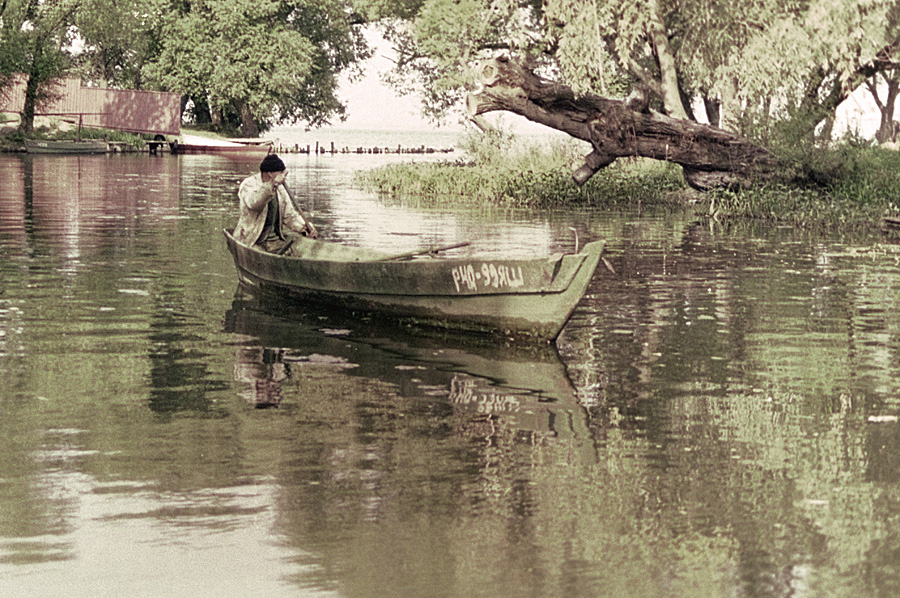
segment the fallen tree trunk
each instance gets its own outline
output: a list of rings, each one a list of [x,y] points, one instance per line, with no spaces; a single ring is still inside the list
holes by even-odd
[[[496,110],[510,111],[590,143],[594,151],[586,156],[584,165],[573,174],[575,181],[581,185],[598,171],[622,157],[644,157],[676,163],[682,166],[685,179],[690,186],[702,190],[727,187],[748,186],[772,173],[777,165],[777,160],[768,150],[744,138],[719,128],[686,120],[672,118],[647,109],[646,97],[631,97],[626,101],[613,100],[590,94],[578,96],[567,86],[543,79],[524,66],[507,58],[498,58],[485,64],[482,69],[482,90],[468,96],[468,111],[472,117]]]

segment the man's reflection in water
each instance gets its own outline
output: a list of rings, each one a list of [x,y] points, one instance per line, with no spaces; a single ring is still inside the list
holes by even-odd
[[[283,400],[282,389],[282,383],[291,376],[290,365],[283,362],[283,350],[256,346],[243,346],[237,348],[234,370],[235,380],[246,384],[246,390],[240,394],[258,409],[277,408]]]

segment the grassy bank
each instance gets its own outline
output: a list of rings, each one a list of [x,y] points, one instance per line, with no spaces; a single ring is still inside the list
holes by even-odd
[[[499,206],[544,208],[568,205],[602,206],[663,203],[669,201],[673,192],[683,189],[680,172],[675,167],[639,160],[621,162],[594,177],[584,187],[579,187],[571,180],[571,169],[557,168],[499,169],[495,166],[468,162],[410,163],[389,165],[359,174],[356,181],[367,189],[392,196],[430,198],[437,202],[490,202]]]
[[[122,143],[135,149],[141,149],[149,136],[121,131],[83,127],[79,130],[76,122],[60,117],[36,117],[34,132],[27,137],[31,139],[58,140],[81,139],[101,139],[109,141]],[[25,151],[24,141],[25,137],[18,129],[18,115],[6,115],[0,122],[0,151],[9,151],[16,152]]]
[[[455,161],[392,164],[357,175],[357,183],[369,190],[392,196],[429,199],[435,202],[488,202],[497,206],[545,208],[568,205],[609,206],[614,204],[627,205],[634,203],[650,204],[665,201],[674,192],[683,188],[679,168],[644,160],[621,160],[592,178],[586,185],[579,187],[572,181],[571,174],[587,151],[586,146],[566,141],[554,141],[546,144],[518,145],[515,139],[502,133],[466,137],[460,149],[468,158]]]
[[[900,152],[868,144],[848,143],[824,150],[816,150],[796,161],[794,171],[784,173],[780,180],[761,185],[752,189],[708,194],[704,199],[706,213],[719,217],[741,217],[767,220],[801,226],[822,226],[830,228],[868,228],[881,226],[884,217],[900,217]]]
[[[485,202],[502,206],[545,208],[578,205],[598,208],[668,206],[681,209],[690,204],[700,215],[721,218],[751,218],[802,226],[847,227],[879,227],[884,216],[900,217],[900,152],[863,143],[844,143],[829,149],[811,149],[790,160],[792,166],[772,182],[764,183],[752,189],[698,193],[687,189],[678,166],[651,160],[620,160],[598,173],[583,187],[576,186],[570,177],[588,148],[583,145],[561,142],[548,146],[512,149],[511,137],[468,138],[461,147],[468,159],[454,162],[394,164],[359,174],[357,182],[367,189],[397,197],[415,197],[436,203]]]

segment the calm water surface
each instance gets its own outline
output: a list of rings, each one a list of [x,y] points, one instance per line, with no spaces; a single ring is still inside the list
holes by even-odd
[[[128,155],[76,157],[0,156],[0,596],[492,596],[895,596],[900,590],[900,245],[888,237],[840,238],[769,226],[702,222],[691,216],[584,211],[533,213],[488,209],[439,210],[374,197],[351,187],[351,172],[397,157],[287,156],[291,183],[327,239],[401,251],[435,243],[474,241],[473,252],[540,255],[600,237],[608,239],[614,272],[600,271],[555,349],[516,350],[270,303],[240,294],[220,230],[236,222],[236,185],[257,166],[208,156]]]

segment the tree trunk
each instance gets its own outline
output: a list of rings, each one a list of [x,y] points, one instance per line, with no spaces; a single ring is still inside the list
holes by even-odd
[[[213,130],[217,131],[221,131],[223,126],[223,120],[222,111],[220,108],[214,107],[212,102],[210,102],[210,107],[209,111],[210,115],[210,122]]]
[[[741,106],[737,96],[737,82],[733,78],[720,82],[722,87],[722,94],[720,106],[718,123],[714,125],[720,128],[736,133],[740,131],[740,123],[742,116]]]
[[[703,101],[705,111],[707,119],[710,125],[720,127],[721,125],[721,102],[715,99],[704,96]]]
[[[19,130],[26,135],[31,135],[34,131],[34,123],[37,97],[38,85],[34,77],[29,77],[25,89],[25,97]]]
[[[887,97],[882,101],[878,88],[878,75],[867,80],[866,85],[874,100],[880,112],[880,124],[875,136],[876,142],[881,143],[895,141],[894,113],[896,99],[900,90],[900,74],[896,69],[881,74],[887,85]]]
[[[36,107],[39,95],[39,89],[41,82],[38,76],[38,65],[42,56],[42,49],[40,45],[35,44],[35,54],[25,87],[23,110],[19,130],[26,135],[31,135],[34,131],[34,123]]]
[[[688,119],[688,115],[682,99],[678,82],[677,69],[674,56],[669,45],[661,9],[657,0],[652,0],[650,8],[650,16],[647,34],[651,43],[660,73],[660,86],[661,96],[666,113],[673,118]]]
[[[746,139],[724,130],[683,119],[673,118],[644,109],[634,110],[634,104],[593,95],[575,96],[570,87],[542,79],[520,64],[507,58],[499,58],[484,64],[482,71],[483,90],[468,97],[468,110],[472,117],[496,110],[510,111],[590,143],[593,150],[572,177],[581,185],[598,171],[621,157],[645,157],[677,163],[683,167],[685,179],[692,187],[703,190],[726,187],[750,186],[759,178],[771,173],[778,163],[770,152]]]
[[[249,107],[246,102],[240,102],[241,126],[241,137],[254,138],[259,136],[259,128]]]

